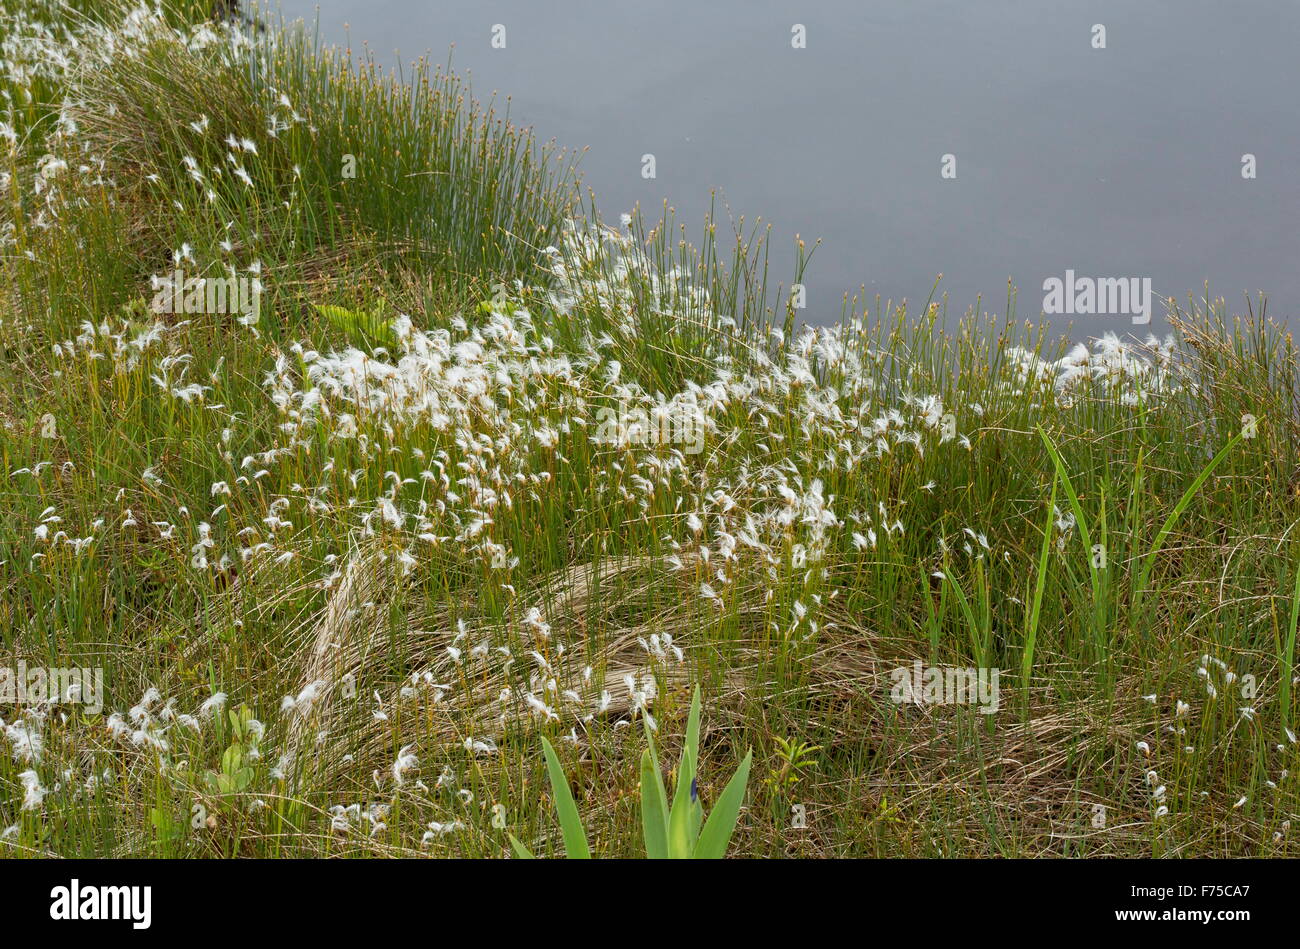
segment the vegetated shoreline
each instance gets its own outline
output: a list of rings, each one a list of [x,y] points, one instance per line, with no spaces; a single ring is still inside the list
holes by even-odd
[[[470,104],[456,79],[428,69],[400,88],[295,34],[209,21],[206,6],[2,1],[0,423],[0,667],[102,670],[103,708],[28,694],[0,704],[0,848],[13,855],[295,856],[508,855],[510,833],[540,854],[561,852],[538,736],[555,745],[596,854],[641,854],[638,769],[650,720],[665,758],[677,760],[693,686],[704,696],[698,795],[712,807],[751,747],[754,765],[729,852],[749,856],[1104,856],[1292,855],[1296,747],[1291,697],[1297,617],[1295,348],[1286,332],[1252,311],[1234,322],[1218,300],[1176,311],[1170,340],[1048,347],[1044,328],[968,315],[950,332],[940,306],[850,313],[839,327],[801,327],[781,291],[770,291],[763,242],[707,233],[692,250],[671,221],[600,227],[563,156]],[[955,671],[999,672],[997,704],[929,688]],[[918,661],[924,668],[905,696],[895,688]],[[194,280],[224,281],[220,301]]]

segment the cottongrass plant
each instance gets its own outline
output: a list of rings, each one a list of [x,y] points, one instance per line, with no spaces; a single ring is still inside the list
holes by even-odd
[[[1066,343],[1017,319],[1013,290],[1000,316],[850,299],[836,327],[800,327],[787,289],[771,284],[763,232],[708,223],[695,246],[671,216],[605,221],[577,196],[570,164],[473,100],[452,76],[424,70],[403,85],[313,46],[294,30],[205,20],[196,6],[0,1],[0,666],[103,668],[103,712],[48,694],[0,705],[0,849],[11,856],[509,856],[511,835],[548,855],[563,847],[541,747],[551,747],[593,853],[644,854],[639,768],[648,727],[667,754],[708,762],[690,785],[715,803],[752,746],[754,778],[736,803],[729,853],[750,856],[1296,855],[1294,679],[1300,569],[1295,347],[1253,300],[1239,319],[1208,294],[1171,308],[1171,337]],[[891,671],[914,663],[1002,670],[1000,710],[891,701]],[[178,269],[197,277],[240,277],[261,294],[257,312],[155,312],[156,284]],[[668,419],[698,419],[703,451],[673,439]],[[697,688],[710,712],[694,737],[688,708]],[[798,246],[789,283],[801,283],[811,250]]]

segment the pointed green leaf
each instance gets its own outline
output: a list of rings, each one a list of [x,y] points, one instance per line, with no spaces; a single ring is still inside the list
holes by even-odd
[[[655,760],[650,749],[643,751],[641,763],[641,804],[643,833],[647,859],[666,859],[668,855],[668,836],[666,815],[667,807],[666,797]]]
[[[1142,560],[1135,589],[1134,603],[1140,603],[1155,561],[1174,525],[1189,505],[1198,491],[1219,465],[1243,438],[1243,433],[1240,432],[1221,449],[1201,471],[1184,493],[1160,529],[1151,548]]]
[[[1064,462],[1054,442],[1040,425],[1038,431],[1052,461],[1057,474],[1075,516],[1076,526],[1086,554],[1090,554],[1093,547],[1087,519]],[[1100,596],[1100,581],[1097,568],[1089,556],[1090,576],[1095,602]]]
[[[662,771],[657,757],[657,753],[653,735],[647,720],[643,717],[643,725],[647,741],[647,748],[653,767],[654,779],[665,821],[667,821],[668,813],[667,795],[662,775]]]
[[[1052,530],[1059,477],[1054,473],[1049,503],[1046,514],[1046,522],[1043,528],[1043,537],[1031,605],[1027,618],[1021,664],[1021,682],[1023,688],[1028,689],[1031,679],[1034,655],[1051,549]]]
[[[1300,565],[1297,570],[1285,645],[1280,648],[1279,665],[1282,674],[1279,679],[1279,702],[1284,728],[1291,729],[1291,690],[1294,666],[1298,623],[1300,623]]]
[[[521,859],[536,859],[529,849],[512,834],[509,834],[509,841],[517,857]]]
[[[725,856],[728,845],[738,820],[739,812],[745,796],[753,752],[750,751],[716,803],[701,833],[694,852],[695,857],[701,859],[721,859]]]
[[[686,748],[689,752],[693,761],[697,760],[701,713],[701,699],[700,690],[698,685],[693,694],[686,735]]]
[[[590,853],[576,805],[556,753],[547,739],[543,736],[542,743],[557,813],[561,826],[567,856],[572,859],[590,859]]]
[[[694,850],[699,824],[698,810],[699,806],[694,794],[700,723],[700,693],[697,685],[692,701],[685,741],[678,769],[672,807],[669,817],[669,855],[675,858],[689,858]]]

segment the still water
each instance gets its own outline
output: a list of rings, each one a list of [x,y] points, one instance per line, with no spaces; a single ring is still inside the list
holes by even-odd
[[[807,275],[807,320],[822,323],[837,319],[846,292],[923,302],[940,272],[952,314],[972,307],[1002,313],[1010,277],[1019,289],[1019,315],[1037,318],[1045,305],[1044,281],[1113,278],[1149,279],[1154,297],[1219,294],[1240,311],[1246,293],[1267,292],[1271,316],[1288,317],[1300,311],[1297,225],[1300,191],[1300,2],[1196,0],[801,0],[654,0],[281,0],[283,16],[317,23],[322,42],[367,50],[388,66],[426,55],[469,77],[476,97],[509,97],[511,119],[568,148],[588,148],[579,166],[607,221],[639,203],[649,217],[667,200],[687,222],[701,221],[716,191],[719,208],[772,224],[774,279],[788,278],[794,236],[821,240]],[[1133,311],[1052,316],[1052,325],[1076,336],[1164,329],[1163,306],[1156,298],[1150,325],[1135,325]],[[646,155],[654,155],[654,178],[644,177]]]

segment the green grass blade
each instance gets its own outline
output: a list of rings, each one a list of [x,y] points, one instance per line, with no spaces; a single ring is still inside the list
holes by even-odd
[[[1069,476],[1068,472],[1056,446],[1041,425],[1038,431],[1053,463],[1057,475],[1065,491],[1075,517],[1077,526],[1087,559],[1095,603],[1100,594],[1100,581],[1098,568],[1094,566],[1091,558],[1092,546],[1091,536],[1083,509]]]
[[[1195,494],[1230,452],[1243,439],[1243,434],[1239,431],[1213,458],[1203,469],[1186,491],[1162,526],[1151,548],[1142,561],[1135,590],[1135,613],[1145,591],[1147,582],[1155,561],[1175,523],[1190,504]]]
[[[520,841],[513,835],[513,834],[509,834],[509,840],[512,848],[517,857],[521,859],[536,859],[533,853]]]
[[[1284,728],[1291,729],[1291,689],[1294,672],[1294,662],[1298,623],[1300,623],[1300,563],[1297,566],[1286,641],[1279,663],[1280,667],[1279,700]]]
[[[647,720],[643,718],[643,725],[647,741],[647,746],[646,750],[649,754],[653,770],[653,780],[663,818],[667,827],[669,808],[666,789],[663,778],[662,771],[657,755],[657,751],[653,735]]]
[[[959,608],[968,626],[972,647],[972,656],[980,665],[984,665],[984,660],[979,623],[962,588],[949,569],[945,568],[943,572],[945,579],[950,585],[957,598]]]
[[[572,859],[589,859],[591,855],[574,799],[556,753],[547,739],[543,736],[542,743],[557,813],[561,826],[567,856]]]
[[[641,763],[641,805],[643,834],[647,859],[666,859],[668,855],[667,801],[654,757],[650,749],[643,751]]]
[[[698,831],[698,814],[700,808],[695,790],[696,766],[700,725],[700,693],[697,685],[693,696],[685,740],[677,775],[672,807],[669,817],[669,854],[675,858],[688,858],[692,855]]]
[[[708,819],[704,826],[695,849],[694,856],[701,859],[720,859],[724,857],[738,820],[739,813],[746,791],[752,756],[750,751],[712,809]]]
[[[1046,519],[1043,529],[1043,537],[1033,595],[1026,628],[1021,666],[1021,687],[1027,691],[1032,674],[1033,661],[1041,615],[1041,609],[1050,555],[1053,520],[1059,478],[1054,475]]]

